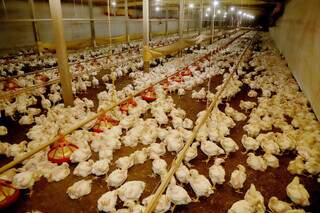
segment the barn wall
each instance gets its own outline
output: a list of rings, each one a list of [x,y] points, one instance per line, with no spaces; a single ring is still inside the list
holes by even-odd
[[[270,29],[270,33],[279,49],[285,57],[294,76],[310,102],[312,107],[318,118],[320,121],[320,12],[320,0],[290,0],[286,6],[284,14],[277,22],[275,27]]]
[[[31,47],[35,45],[35,43],[32,26],[32,22],[0,22],[1,33],[0,34],[0,41],[6,41],[4,42],[0,42],[0,53],[5,53],[21,47]],[[2,4],[0,4],[0,19],[30,19],[31,17],[28,0],[5,0],[6,10]],[[90,25],[90,21],[64,21],[65,40],[70,41],[80,39],[87,39],[91,37]],[[83,4],[75,4],[71,3],[62,3],[63,18],[89,18],[89,9],[87,5]],[[106,37],[109,35],[107,17],[105,7],[94,6],[93,8],[94,18],[104,19],[95,22],[96,37]],[[53,38],[52,25],[51,21],[37,21],[40,41],[45,42],[54,42]],[[116,17],[112,17],[113,21],[111,23],[111,35],[114,36],[125,35],[125,20],[124,16],[118,16]],[[36,18],[46,19],[51,18],[48,1],[35,1],[35,12]],[[142,34],[142,21],[132,20],[129,23],[129,34]],[[154,21],[151,26],[152,32],[165,32],[165,22]],[[178,31],[178,21],[171,20],[173,21],[169,21],[168,28],[169,32]],[[169,15],[170,18],[177,16],[177,14],[171,11]],[[153,17],[156,17],[157,14],[153,11]],[[142,14],[136,14],[134,15],[142,16]]]

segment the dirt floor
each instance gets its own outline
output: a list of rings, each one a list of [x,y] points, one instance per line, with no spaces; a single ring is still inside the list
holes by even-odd
[[[245,150],[240,142],[244,131],[242,128],[247,122],[246,120],[238,123],[231,131],[231,138],[235,140],[240,148],[238,152],[230,154],[229,157],[223,165],[226,171],[226,182],[222,185],[217,185],[213,195],[207,198],[200,198],[200,202],[192,203],[186,206],[177,206],[174,212],[182,212],[189,213],[198,212],[223,213],[227,211],[235,201],[243,199],[244,194],[249,187],[251,183],[255,184],[257,190],[261,192],[265,199],[266,206],[270,196],[275,196],[284,201],[290,201],[286,194],[286,186],[294,178],[287,170],[288,163],[295,157],[293,153],[287,153],[279,157],[280,163],[280,167],[276,169],[269,168],[264,172],[255,171],[246,164],[247,156],[241,152]],[[97,212],[97,201],[100,196],[108,190],[104,177],[95,178],[93,175],[84,179],[89,179],[93,178],[92,190],[90,194],[78,200],[71,200],[66,193],[66,189],[75,182],[82,179],[71,174],[65,180],[55,183],[49,183],[43,178],[34,185],[32,193],[27,190],[24,190],[21,197],[15,204],[0,212],[27,212],[33,210],[39,210],[43,212],[53,213],[60,212],[87,212]],[[160,181],[160,177],[152,177],[151,160],[149,160],[142,165],[134,165],[130,170],[127,181],[134,180],[141,180],[146,182],[146,188],[141,199],[152,193]],[[198,112],[205,109],[206,105],[205,101],[197,101],[191,98],[191,91],[184,96],[180,97],[174,94],[172,96],[176,105],[187,112],[187,117],[195,121]],[[315,178],[300,176],[302,182],[310,194],[310,201],[311,205],[305,209],[309,212],[320,212],[320,185]],[[1,122],[5,123],[9,130],[8,136],[0,137],[0,141],[9,141],[13,143],[26,139],[25,133],[31,126],[21,126],[16,122],[8,118],[1,118]],[[228,184],[231,173],[235,169],[238,164],[245,165],[247,170],[247,179],[241,193],[237,193]],[[207,165],[204,161],[208,157],[198,148],[198,157],[190,162],[201,174],[208,176],[208,168],[215,162],[213,157]],[[242,89],[235,97],[228,101],[232,107],[248,115],[251,113],[242,111],[239,107],[240,100],[258,101],[256,99],[247,97],[248,86],[244,85]],[[140,143],[137,147],[133,148],[123,146],[114,153],[113,163],[118,158],[129,154],[143,147]],[[97,88],[88,90],[87,94],[81,95],[93,99],[97,105],[96,94],[104,89],[104,85]],[[222,83],[222,76],[217,76],[211,79],[211,91],[214,91],[215,87]],[[131,81],[128,77],[122,77],[116,81],[116,88],[121,88]],[[167,152],[164,158],[168,164],[172,161],[175,156]],[[195,198],[195,194],[189,185],[184,185],[191,197]],[[9,161],[1,156],[0,161],[1,166]],[[197,90],[207,85],[206,81],[203,85],[198,86]],[[115,166],[113,164],[109,170],[109,173],[114,170]],[[224,111],[224,104],[220,104],[219,108]],[[76,165],[70,165],[71,171]]]

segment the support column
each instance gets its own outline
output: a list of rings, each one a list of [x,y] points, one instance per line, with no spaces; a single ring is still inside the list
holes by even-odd
[[[37,17],[35,17],[34,0],[29,0],[30,9],[31,15],[32,20],[33,18],[32,24],[34,37],[36,43],[37,49],[39,55],[42,55],[42,53],[39,47],[40,38],[38,30],[38,27],[36,21],[34,19]]]
[[[199,19],[199,34],[198,32],[199,36],[202,32],[203,20],[203,0],[200,0],[200,4]]]
[[[168,35],[168,21],[169,17],[167,16],[169,16],[168,11],[168,6],[165,2],[165,13],[166,11],[165,16],[166,16],[165,19],[166,17],[165,28],[165,32],[167,38]]]
[[[147,48],[149,48],[149,0],[143,0],[143,43],[144,49]],[[145,61],[144,59],[144,70],[145,72],[149,71],[150,63],[149,61]]]
[[[68,59],[66,45],[64,37],[64,31],[62,19],[62,13],[61,4],[60,0],[49,0],[49,3],[52,20],[53,25],[53,29],[55,44],[56,54],[57,58],[60,77],[60,80],[62,88],[62,95],[64,102],[65,105],[68,106],[73,105],[73,98],[71,82],[72,82],[72,76],[69,70]]]
[[[88,0],[89,12],[90,21],[91,35],[91,43],[93,48],[96,48],[96,44],[95,29],[95,24],[93,18],[94,20],[93,7],[92,0]]]
[[[125,0],[125,38],[127,45],[129,42],[129,33],[128,22],[129,18],[128,13],[128,0]]]
[[[214,34],[215,26],[215,7],[214,5],[212,18],[211,27],[211,43],[213,43]]]
[[[183,31],[184,21],[183,23],[184,19],[184,0],[180,0],[179,13],[179,36],[181,40],[183,37]]]

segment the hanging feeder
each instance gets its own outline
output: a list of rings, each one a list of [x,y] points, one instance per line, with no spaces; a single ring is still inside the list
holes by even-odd
[[[36,79],[44,82],[46,82],[50,79],[45,75],[40,74],[36,76]]]
[[[64,136],[60,136],[62,137],[55,143],[51,146],[49,151],[48,154],[48,160],[54,163],[61,164],[64,162],[70,162],[70,157],[73,152],[78,148],[77,146],[67,141]]]
[[[181,75],[175,75],[169,78],[171,79],[169,80],[174,81],[180,83],[184,81]]]
[[[192,76],[192,72],[188,69],[185,70],[180,72],[180,75],[183,76]]]
[[[115,119],[114,119],[108,115],[104,115],[102,116],[98,119],[96,123],[92,129],[92,131],[96,133],[100,133],[103,132],[103,127],[106,127],[108,129],[113,128],[111,127],[119,125],[119,121]]]
[[[6,208],[7,207],[16,201],[20,195],[20,190],[16,188],[8,181],[1,179],[0,180],[0,209]]]
[[[134,98],[130,98],[129,100],[124,103],[120,105],[120,110],[123,112],[128,112],[129,105],[130,106],[134,107],[137,106],[137,104]]]
[[[156,95],[153,87],[149,87],[151,88],[147,89],[143,92],[142,93],[141,95],[142,99],[146,101],[151,102],[155,100],[156,100]]]
[[[163,88],[164,90],[168,90],[169,84],[168,80],[165,80],[160,83],[160,84]]]
[[[5,89],[7,91],[12,91],[18,89],[16,88],[20,88],[19,87],[15,81],[11,80],[10,80],[6,82]]]

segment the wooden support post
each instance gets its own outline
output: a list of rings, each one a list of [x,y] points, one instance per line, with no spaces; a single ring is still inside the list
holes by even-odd
[[[36,18],[35,15],[34,0],[29,0],[30,9],[31,19],[33,19],[32,23],[34,39],[35,39],[37,50],[39,55],[42,55],[42,53],[39,46],[40,38],[38,30],[37,22],[34,19]]]
[[[143,0],[143,45],[145,48],[149,48],[149,0]],[[144,59],[144,71],[147,72],[149,71],[150,63],[150,61],[145,61]],[[143,54],[145,54],[144,52]]]
[[[183,24],[184,20],[184,0],[180,0],[179,13],[179,36],[181,40],[183,37],[183,30],[184,22]]]
[[[88,0],[89,12],[90,21],[91,35],[91,43],[93,48],[96,48],[96,44],[95,29],[95,24],[94,20],[93,7],[92,0]]]
[[[129,27],[128,23],[129,19],[128,10],[128,0],[125,0],[125,37],[127,45],[129,42]]]
[[[73,105],[73,98],[71,82],[72,82],[72,76],[69,70],[68,59],[66,45],[64,37],[64,31],[62,19],[62,11],[61,4],[60,0],[49,0],[49,3],[52,20],[53,25],[54,41],[55,39],[56,56],[57,56],[59,72],[60,76],[60,80],[62,88],[62,94],[64,102],[65,105],[68,106]]]
[[[215,7],[214,5],[212,18],[211,27],[211,43],[213,43],[214,34],[215,26],[215,15],[216,17],[215,12]]]
[[[168,8],[168,6],[165,2],[165,17],[166,15],[165,19],[166,17],[165,28],[165,33],[167,37],[168,35],[168,22],[169,16],[168,11],[169,13]]]
[[[200,1],[199,16],[199,30],[198,34],[200,35],[202,33],[203,19],[203,0]]]

